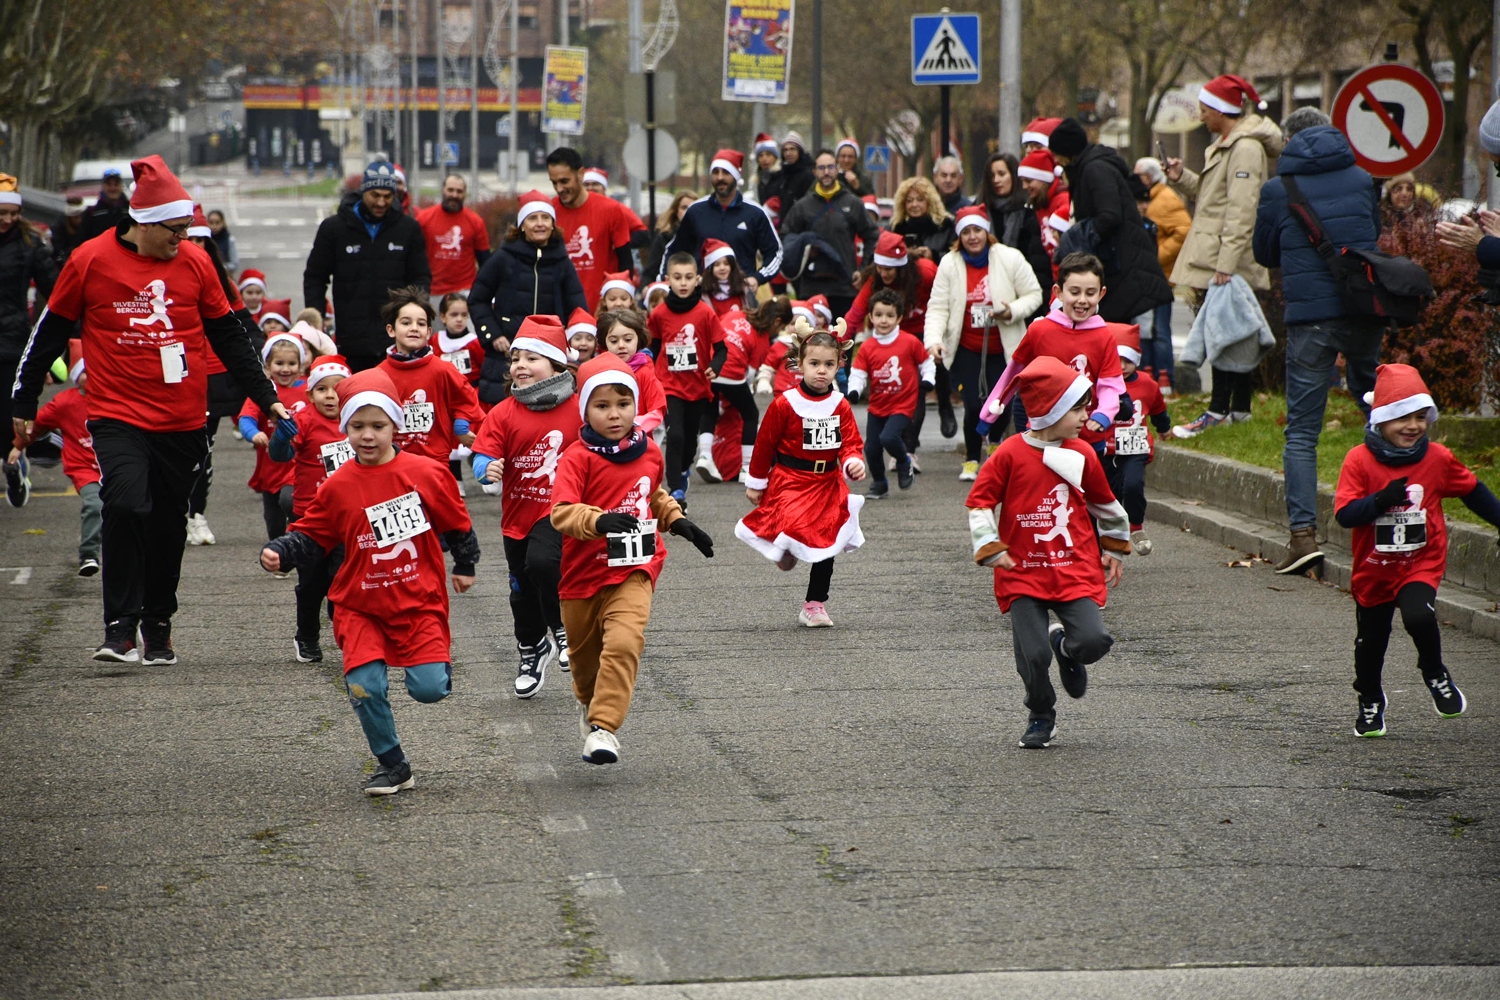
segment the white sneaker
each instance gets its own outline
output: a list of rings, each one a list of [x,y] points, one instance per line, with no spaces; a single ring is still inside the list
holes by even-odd
[[[618,762],[620,755],[620,745],[616,735],[602,728],[592,728],[584,742],[582,758],[585,762],[600,765]]]
[[[958,477],[959,481],[967,481],[971,482],[976,480],[979,469],[979,462],[975,461],[965,461]]]
[[[554,644],[558,651],[557,663],[561,671],[570,672],[570,655],[567,645],[566,629],[560,629],[552,632]]]
[[[705,451],[699,457],[693,467],[701,479],[706,483],[716,483],[724,481],[719,471],[710,451]]]
[[[457,483],[457,487],[458,495],[462,498],[466,497],[465,485],[463,481],[459,480]]]
[[[886,463],[886,471],[891,472],[895,471],[897,467],[897,463],[894,456],[887,456]]]
[[[202,543],[196,515],[189,515],[186,520],[186,544],[190,546],[198,546],[204,544]]]
[[[1132,533],[1130,538],[1133,552],[1138,555],[1143,556],[1147,556],[1151,554],[1153,547],[1153,543],[1145,534],[1143,530]]]
[[[547,671],[556,661],[556,647],[549,633],[544,635],[543,639],[534,646],[526,646],[518,645],[520,660],[517,676],[514,682],[515,695],[519,698],[528,699],[539,693],[544,685]]]
[[[743,463],[738,478],[738,482],[743,485],[748,485],[749,476],[748,463]]]
[[[919,462],[917,453],[909,451],[908,456],[910,460],[912,472],[916,474],[921,474],[922,470]]]
[[[1228,419],[1229,423],[1241,423],[1250,421],[1254,415],[1248,411],[1231,411],[1228,415]]]
[[[204,515],[201,513],[193,516],[192,520],[196,523],[199,541],[193,544],[204,545],[216,545],[216,538],[214,534],[207,523]]]

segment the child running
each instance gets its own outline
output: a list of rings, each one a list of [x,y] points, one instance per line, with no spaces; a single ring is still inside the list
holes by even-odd
[[[666,397],[655,371],[654,359],[646,349],[648,335],[643,316],[634,309],[611,310],[600,315],[599,323],[604,349],[627,362],[638,384],[640,396],[635,424],[650,435],[663,423],[666,410]]]
[[[1100,612],[1107,600],[1107,587],[1121,581],[1122,556],[1130,553],[1127,516],[1111,492],[1096,450],[1078,441],[1094,402],[1089,378],[1057,358],[1044,355],[1031,362],[1016,380],[1031,428],[1004,440],[981,469],[966,501],[976,563],[994,568],[994,590],[1001,612],[1010,614],[1017,670],[1025,687],[1030,719],[1018,745],[1030,749],[1045,749],[1056,735],[1056,695],[1048,674],[1055,656],[1063,687],[1072,698],[1083,698],[1087,687],[1086,665],[1102,659],[1115,640],[1104,628]],[[1049,626],[1049,612],[1060,621]]]
[[[274,415],[265,413],[251,400],[247,400],[240,411],[238,422],[241,435],[256,447],[256,462],[249,484],[250,488],[260,494],[268,539],[274,539],[285,533],[292,512],[294,473],[291,467],[273,460],[268,449],[271,434],[276,428],[277,421]],[[307,405],[306,389],[302,379],[306,358],[306,348],[300,339],[286,333],[269,335],[261,352],[267,375],[275,385],[279,400],[294,417]]]
[[[1378,366],[1374,390],[1364,398],[1372,407],[1364,443],[1353,448],[1344,460],[1335,494],[1336,520],[1352,532],[1353,565],[1350,588],[1356,604],[1355,687],[1358,703],[1354,732],[1359,737],[1383,737],[1387,731],[1384,715],[1389,703],[1382,685],[1383,665],[1397,608],[1417,651],[1417,663],[1439,716],[1450,719],[1463,713],[1467,702],[1443,662],[1439,625],[1435,610],[1436,592],[1446,570],[1447,539],[1442,500],[1454,496],[1483,519],[1500,527],[1500,499],[1444,446],[1430,441],[1426,433],[1439,414],[1430,393],[1416,369],[1399,363]]]
[[[517,698],[530,699],[542,690],[548,669],[555,663],[569,669],[568,641],[558,597],[563,542],[548,518],[560,456],[577,439],[581,420],[574,401],[575,381],[570,371],[566,333],[556,317],[537,315],[524,318],[511,345],[511,393],[490,411],[474,444],[474,477],[502,495],[501,525],[510,581],[509,600],[520,661],[514,687]]]
[[[719,315],[724,332],[725,359],[712,381],[714,398],[703,419],[698,437],[699,457],[694,467],[705,483],[723,482],[724,477],[714,453],[714,443],[721,409],[733,408],[739,419],[740,466],[747,467],[757,433],[759,411],[749,379],[769,349],[769,341],[760,335],[749,317],[737,305]],[[769,304],[773,313],[775,304]]]
[[[393,288],[380,312],[393,342],[380,366],[396,387],[404,411],[403,426],[396,440],[403,452],[426,457],[447,465],[458,444],[471,445],[474,439],[473,431],[483,417],[475,388],[452,365],[443,361],[429,346],[431,324],[435,317],[426,292],[416,287]]]
[[[582,364],[598,353],[598,326],[594,316],[580,306],[575,309],[568,322],[567,328],[568,346],[572,353],[572,358],[575,364]]]
[[[637,290],[629,272],[605,273],[605,279],[601,289],[598,314],[601,319],[605,312],[627,310],[639,313],[640,309],[636,299]]]
[[[355,454],[340,425],[337,386],[351,374],[346,359],[338,355],[327,355],[314,362],[307,376],[306,388],[309,405],[294,413],[292,422],[279,421],[266,449],[272,461],[292,463],[293,489],[290,528],[306,513],[323,482]],[[298,662],[322,662],[321,613],[342,554],[337,550],[326,556],[319,554],[297,565],[295,655]]]
[[[280,573],[323,557],[342,544],[346,554],[332,586],[334,636],[343,652],[345,688],[379,767],[362,788],[367,795],[389,795],[414,786],[414,778],[396,731],[388,695],[388,667],[402,668],[408,693],[418,702],[436,702],[450,694],[452,673],[448,599],[444,577],[443,543],[454,559],[452,586],[460,594],[471,588],[481,551],[452,476],[440,465],[396,448],[395,438],[404,417],[397,390],[382,368],[355,374],[339,383],[340,423],[356,456],[331,476],[292,531],[268,544],[261,552],[262,567]]]
[[[830,627],[834,624],[826,609],[835,556],[858,549],[864,542],[858,516],[865,497],[850,492],[844,477],[857,481],[865,478],[864,447],[851,406],[842,394],[834,391],[835,376],[844,355],[842,319],[837,331],[815,331],[800,316],[794,328],[797,342],[795,360],[801,379],[799,384],[776,397],[766,411],[751,457],[746,494],[755,508],[736,525],[736,536],[788,572],[801,560],[811,564],[809,583],[798,621],[806,627]]]
[[[713,558],[713,539],[685,517],[663,486],[663,460],[660,450],[634,422],[638,386],[626,362],[607,352],[579,367],[580,440],[563,452],[553,490],[552,525],[564,535],[559,593],[571,649],[574,694],[581,705],[582,759],[593,764],[615,763],[621,758],[618,734],[628,711],[643,649],[653,591],[667,554],[658,527],[689,541],[707,557]]]
[[[869,298],[869,317],[874,333],[859,346],[851,367],[847,397],[857,403],[863,394],[869,397],[865,438],[866,463],[873,480],[865,496],[874,500],[890,495],[883,454],[889,454],[895,461],[899,489],[908,490],[914,482],[913,464],[905,446],[905,432],[914,419],[920,389],[931,390],[935,379],[936,365],[922,341],[901,328],[901,297],[894,289],[881,288]]]
[[[793,350],[796,340],[792,324],[796,318],[801,317],[812,323],[811,314],[804,303],[796,302],[785,296],[778,296],[778,324],[772,335],[769,346],[757,372],[755,383],[756,395],[780,395],[797,384],[798,374],[795,369],[795,354]]]
[[[1154,441],[1147,420],[1155,427],[1157,434],[1165,434],[1171,426],[1164,397],[1157,382],[1149,377],[1141,379],[1138,369],[1141,358],[1139,326],[1132,324],[1108,324],[1115,336],[1122,374],[1132,408],[1130,421],[1115,425],[1106,440],[1105,468],[1111,490],[1122,504],[1129,518],[1132,548],[1135,554],[1145,556],[1151,553],[1153,544],[1143,530],[1147,505],[1144,482],[1146,466],[1154,458]]]
[[[721,319],[733,309],[744,310],[748,307],[744,276],[739,267],[732,248],[721,240],[710,238],[704,241],[701,250],[703,264],[710,293],[707,301]]]
[[[478,384],[486,352],[470,326],[470,318],[467,300],[462,293],[447,293],[439,300],[438,311],[439,324],[428,344],[442,360],[451,365],[475,391],[477,400]],[[471,454],[469,447],[460,441],[449,455],[449,467],[459,485],[460,497],[465,495],[462,472],[464,459]],[[481,400],[479,405],[481,412],[489,410]]]
[[[667,397],[666,437],[666,481],[674,499],[685,505],[690,448],[697,439],[700,425],[713,402],[712,383],[727,356],[722,327],[713,309],[702,300],[696,260],[690,253],[678,252],[668,257],[666,268],[670,294],[649,314],[648,327],[657,361],[657,374]]]

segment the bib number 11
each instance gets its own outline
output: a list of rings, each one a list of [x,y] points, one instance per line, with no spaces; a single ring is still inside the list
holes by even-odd
[[[639,522],[639,529],[629,532],[606,533],[607,566],[612,567],[626,567],[642,565],[650,562],[656,553],[657,535],[657,521],[653,519],[644,519]]]

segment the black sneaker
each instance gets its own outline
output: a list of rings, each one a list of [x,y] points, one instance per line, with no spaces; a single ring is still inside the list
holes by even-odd
[[[323,661],[323,653],[318,640],[306,641],[299,637],[294,637],[295,656],[298,662],[307,663],[318,663]]]
[[[362,789],[365,794],[370,796],[393,795],[400,791],[414,787],[414,779],[409,761],[404,760],[391,767],[381,766],[365,783]]]
[[[1382,691],[1381,699],[1374,701],[1365,701],[1362,697],[1358,701],[1358,711],[1354,731],[1356,736],[1377,738],[1386,735],[1384,719],[1384,711],[1388,703]]]
[[[94,651],[93,660],[127,663],[139,662],[140,655],[135,642],[137,629],[133,623],[117,621],[106,624],[105,642]]]
[[[178,661],[171,643],[171,620],[145,621],[140,623],[141,645],[142,649],[141,662],[146,665],[175,665]]]
[[[1074,659],[1065,655],[1063,651],[1063,642],[1066,636],[1064,625],[1055,622],[1049,628],[1049,641],[1059,668],[1060,679],[1066,693],[1074,699],[1082,698],[1086,694],[1088,679],[1085,666]]]
[[[568,647],[566,628],[558,628],[551,633],[558,652],[558,664],[561,672],[570,672],[570,653]]]
[[[100,569],[100,564],[96,558],[85,558],[80,560],[77,575],[81,577],[91,577],[99,573]]]
[[[886,498],[889,494],[890,490],[889,479],[880,479],[873,481],[865,493],[866,499],[873,500]]]
[[[1432,696],[1436,712],[1443,718],[1453,718],[1462,714],[1466,707],[1466,700],[1462,692],[1453,681],[1446,668],[1440,668],[1435,672],[1423,675],[1425,682]]]
[[[1019,742],[1020,747],[1030,749],[1040,749],[1047,748],[1056,734],[1056,723],[1044,720],[1032,719]]]
[[[914,482],[913,462],[909,456],[903,466],[898,463],[897,474],[898,489],[906,490],[911,488]]]
[[[15,464],[3,463],[7,500],[12,507],[17,508],[24,507],[29,499],[31,488],[29,477],[29,463],[24,453]]]

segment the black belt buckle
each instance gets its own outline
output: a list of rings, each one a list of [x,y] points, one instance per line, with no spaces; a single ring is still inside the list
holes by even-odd
[[[816,474],[821,474],[825,472],[827,468],[827,460],[825,459],[814,460],[812,470]]]

